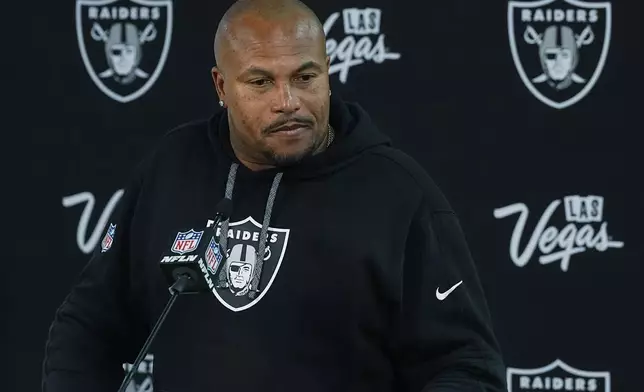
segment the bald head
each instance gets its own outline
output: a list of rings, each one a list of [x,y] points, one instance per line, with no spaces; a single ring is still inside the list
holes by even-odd
[[[231,144],[238,158],[248,167],[272,167],[292,164],[323,149],[328,133],[328,123],[330,103],[329,74],[329,59],[326,53],[324,30],[317,16],[304,4],[295,0],[239,0],[233,4],[223,17],[218,27],[215,40],[215,56],[217,65],[212,70],[212,76],[221,103],[227,110]]]
[[[215,37],[214,46],[215,61],[220,69],[225,68],[226,58],[230,53],[245,49],[250,41],[266,40],[271,39],[279,41],[289,35],[296,39],[313,40],[325,50],[325,36],[322,24],[313,11],[301,1],[295,0],[238,0],[229,8],[222,18],[218,26]]]

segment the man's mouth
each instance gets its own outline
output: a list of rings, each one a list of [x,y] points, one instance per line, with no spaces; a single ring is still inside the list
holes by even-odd
[[[274,129],[271,133],[276,133],[286,135],[295,135],[309,128],[307,125],[300,123],[289,123]]]

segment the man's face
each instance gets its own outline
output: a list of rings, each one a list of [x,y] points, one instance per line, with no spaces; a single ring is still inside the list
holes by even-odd
[[[231,136],[237,146],[252,160],[269,163],[277,166],[291,164],[314,152],[325,141],[329,111],[329,101],[328,60],[323,42],[309,22],[293,20],[289,22],[273,23],[257,20],[241,20],[235,31],[235,38],[228,41],[224,64],[220,64],[220,69],[212,72],[221,98],[226,103],[234,132]]]

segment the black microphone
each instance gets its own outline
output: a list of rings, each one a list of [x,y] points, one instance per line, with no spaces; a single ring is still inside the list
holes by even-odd
[[[200,238],[200,242],[195,250],[181,256],[174,256],[164,255],[160,263],[161,268],[170,284],[169,291],[171,296],[137,357],[117,392],[125,392],[140,364],[144,359],[154,339],[173,305],[180,294],[189,294],[207,291],[212,287],[212,282],[203,267],[203,259],[199,259],[204,252],[204,244],[209,243],[205,238]],[[212,227],[214,237],[219,223],[229,218],[232,212],[232,201],[225,197],[217,205],[216,213]]]
[[[229,218],[232,213],[232,201],[227,198],[223,198],[217,205],[213,224],[210,226],[210,230],[204,232],[197,248],[193,251],[181,256],[173,255],[164,255],[160,263],[161,268],[169,284],[174,284],[179,276],[185,275],[191,277],[182,293],[186,294],[194,294],[209,291],[211,285],[209,276],[202,269],[203,259],[211,237],[216,236],[217,227],[222,222]]]

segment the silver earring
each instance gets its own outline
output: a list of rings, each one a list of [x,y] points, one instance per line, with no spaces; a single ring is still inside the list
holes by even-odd
[[[224,105],[224,104],[223,100],[219,100],[219,104],[222,108]]]
[[[329,96],[331,96],[331,89],[329,92]]]

